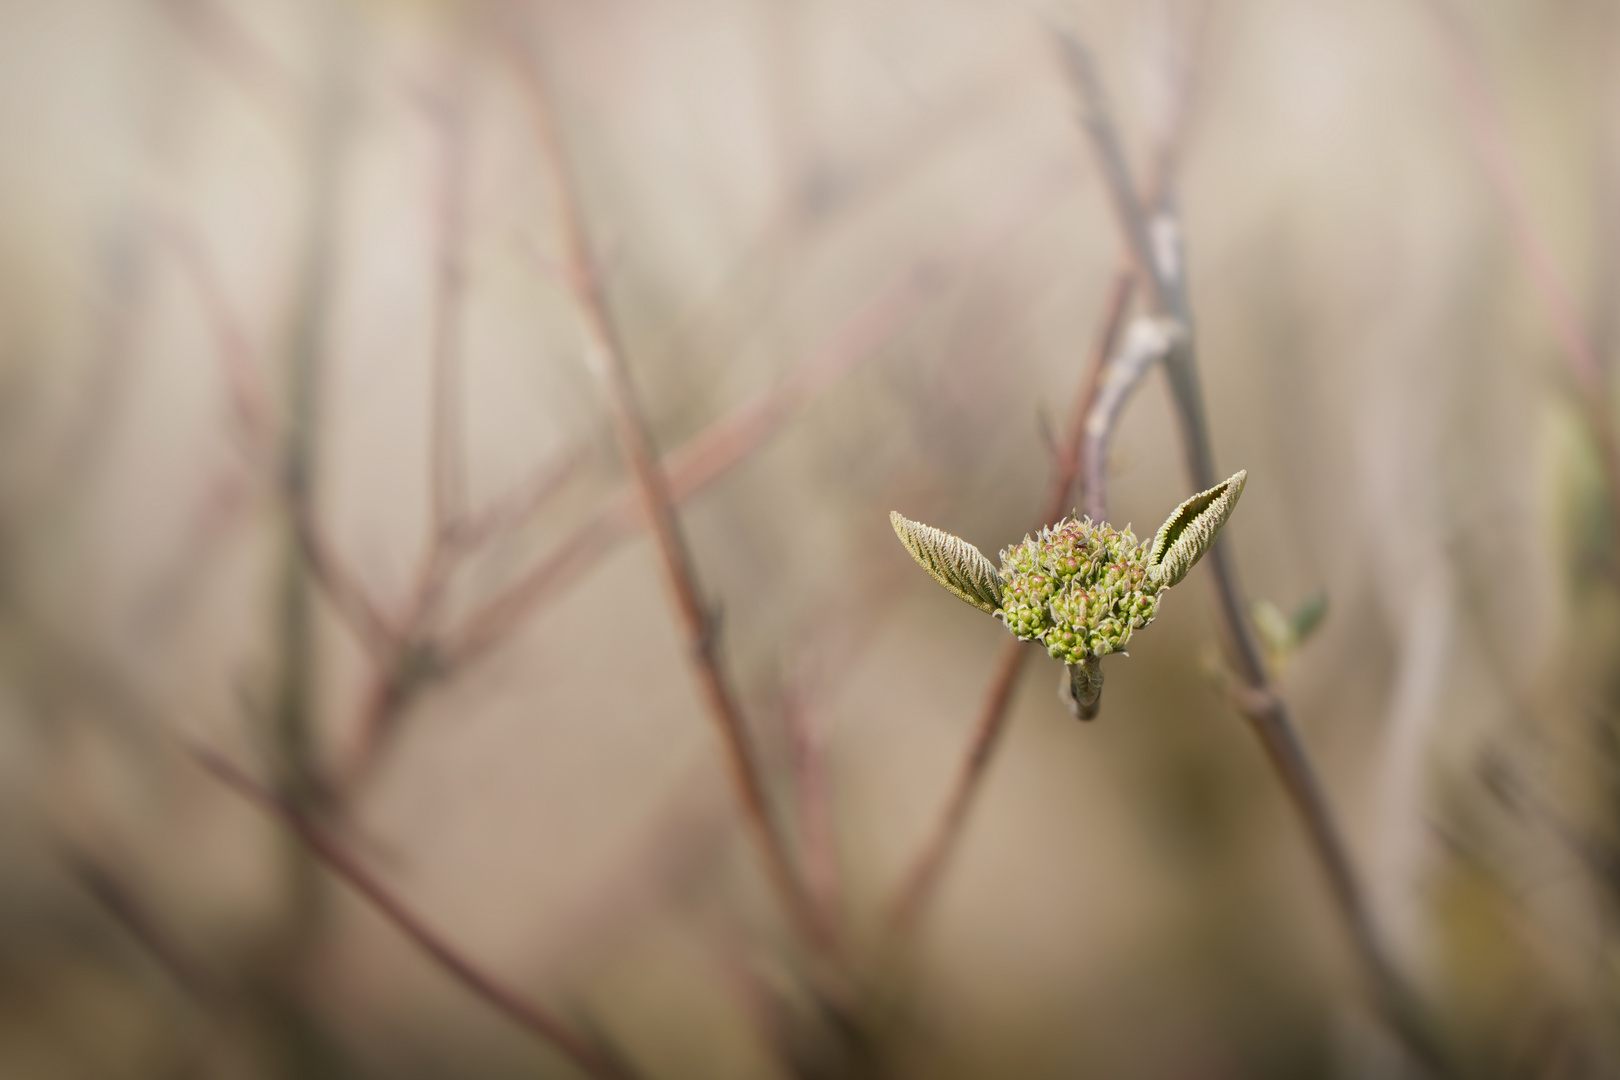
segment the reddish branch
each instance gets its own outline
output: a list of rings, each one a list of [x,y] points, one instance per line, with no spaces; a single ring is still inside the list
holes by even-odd
[[[190,751],[199,764],[227,787],[289,830],[321,864],[344,882],[433,961],[466,988],[528,1030],[540,1036],[590,1076],[613,1080],[632,1080],[627,1066],[574,1030],[553,1013],[525,997],[488,972],[443,937],[343,848],[342,844],[306,814],[219,755],[202,747]]]
[[[69,868],[85,889],[105,911],[191,999],[206,1008],[220,1004],[223,989],[218,979],[156,915],[151,908],[123,876],[106,863],[77,848],[67,847],[63,854]]]
[[[903,931],[916,925],[961,834],[967,816],[1006,723],[1013,690],[1025,659],[1031,654],[1026,643],[1014,640],[1006,643],[999,658],[969,744],[943,810],[925,844],[906,875],[889,914],[890,927]],[[1103,318],[1055,454],[1047,499],[1037,526],[1057,522],[1071,506],[1071,496],[1080,471],[1085,425],[1108,357],[1112,355],[1134,285],[1130,272],[1116,273],[1105,307]]]
[[[1554,329],[1554,334],[1580,398],[1599,456],[1611,517],[1620,522],[1620,440],[1614,423],[1607,373],[1543,235],[1537,227],[1524,186],[1508,144],[1505,121],[1489,87],[1478,48],[1458,12],[1449,0],[1426,0],[1442,32],[1442,41],[1475,151],[1489,183],[1507,215],[1510,231]],[[1620,528],[1613,529],[1616,544],[1620,546]],[[1613,556],[1620,568],[1619,546]]]
[[[1287,705],[1271,685],[1262,650],[1246,615],[1248,608],[1222,535],[1204,562],[1210,567],[1234,663],[1242,683],[1233,700],[1247,718],[1303,826],[1350,937],[1369,974],[1379,1007],[1414,1054],[1444,1073],[1449,1066],[1420,1002],[1389,956],[1324,789],[1307,754]],[[1193,491],[1214,486],[1217,476],[1198,376],[1192,315],[1183,271],[1179,219],[1170,202],[1170,177],[1163,178],[1152,207],[1139,198],[1090,53],[1078,39],[1060,33],[1057,46],[1082,110],[1082,120],[1109,191],[1114,209],[1148,299],[1149,313],[1174,331],[1174,344],[1163,358],[1181,428],[1184,456]]]
[[[950,275],[954,262],[924,261],[900,277],[801,364],[786,382],[740,405],[662,459],[659,465],[669,496],[677,503],[689,498],[741,462],[779,430],[791,416],[877,350],[878,346],[915,315]],[[648,520],[637,491],[625,491],[614,497],[554,548],[552,554],[463,621],[444,641],[443,653],[447,663],[458,664],[476,656],[503,639],[543,603],[625,539],[639,531]]]
[[[586,333],[586,358],[608,390],[616,434],[634,479],[642,513],[651,526],[671,602],[687,642],[691,664],[703,701],[719,732],[731,782],[774,887],[799,932],[813,945],[824,948],[832,943],[832,929],[810,897],[769,804],[761,768],[740,707],[720,664],[716,620],[701,596],[687,546],[676,517],[668,479],[661,467],[625,361],[622,345],[581,215],[571,164],[557,138],[542,72],[534,69],[530,82],[539,138],[554,167],[566,264]]]

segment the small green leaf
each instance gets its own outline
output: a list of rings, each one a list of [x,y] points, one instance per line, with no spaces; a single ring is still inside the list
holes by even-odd
[[[1250,602],[1249,614],[1253,626],[1275,667],[1293,651],[1298,642],[1294,627],[1288,616],[1271,599],[1257,598]]]
[[[897,512],[891,512],[891,522],[898,537],[919,565],[951,593],[983,611],[993,614],[1001,606],[1002,578],[994,565],[977,548],[960,538],[933,527],[907,519]]]
[[[1155,536],[1148,559],[1149,577],[1167,588],[1182,580],[1213,543],[1240,496],[1246,481],[1246,470],[1241,470],[1225,481],[1184,501],[1160,528]]]
[[[1291,618],[1291,626],[1296,646],[1301,645],[1312,635],[1322,622],[1328,612],[1328,596],[1324,589],[1318,588],[1301,601],[1294,611]]]
[[[1318,588],[1302,600],[1290,614],[1286,614],[1272,601],[1262,598],[1254,599],[1249,606],[1251,622],[1267,652],[1268,665],[1274,674],[1280,674],[1324,619],[1328,608],[1328,598],[1325,590]]]

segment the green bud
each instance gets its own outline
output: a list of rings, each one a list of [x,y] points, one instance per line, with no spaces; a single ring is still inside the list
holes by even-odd
[[[1247,473],[1241,471],[1222,483],[1183,502],[1148,543],[1140,542],[1129,528],[1120,531],[1105,523],[1068,518],[1000,552],[1000,571],[974,546],[950,534],[891,513],[894,529],[917,563],[954,595],[1000,618],[1017,639],[1041,642],[1052,656],[1069,665],[1068,697],[1083,720],[1096,715],[1102,684],[1099,657],[1124,650],[1134,632],[1153,622],[1161,592],[1179,582],[1213,544],[1242,491]]]

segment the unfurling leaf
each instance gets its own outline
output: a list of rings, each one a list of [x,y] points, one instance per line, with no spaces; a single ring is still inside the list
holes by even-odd
[[[891,512],[891,522],[898,537],[917,562],[937,581],[954,595],[985,612],[993,613],[1001,607],[1002,579],[996,568],[984,554],[965,540],[928,525],[909,520],[896,512]]]
[[[1246,471],[1239,471],[1227,480],[1184,501],[1161,527],[1155,536],[1148,558],[1149,577],[1167,588],[1181,581],[1210,547],[1235,506],[1246,481]]]

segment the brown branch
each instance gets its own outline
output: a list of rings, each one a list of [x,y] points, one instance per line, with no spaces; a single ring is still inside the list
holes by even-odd
[[[1510,231],[1549,319],[1570,376],[1575,384],[1598,452],[1612,520],[1620,522],[1620,437],[1616,431],[1607,374],[1568,287],[1536,222],[1509,144],[1502,112],[1490,90],[1479,50],[1462,17],[1450,0],[1425,0],[1438,25],[1458,98],[1465,114],[1473,146],[1489,184],[1507,216]],[[1611,528],[1617,548],[1611,555],[1620,567],[1620,529]]]
[[[216,267],[201,240],[185,224],[162,215],[154,222],[159,236],[165,241],[194,289],[215,344],[215,353],[221,368],[232,413],[249,457],[261,467],[267,467],[272,436],[272,409],[259,367],[259,358],[241,320],[227,298]]]
[[[289,510],[300,551],[311,579],[374,660],[388,657],[398,636],[356,577],[321,533],[309,509],[296,493],[288,492]]]
[[[437,245],[432,362],[433,403],[430,441],[434,552],[442,546],[465,511],[465,451],[462,424],[462,366],[460,340],[466,278],[465,255],[467,227],[468,141],[464,73],[458,71],[452,78],[455,83],[442,102],[434,102],[433,116],[442,142],[437,213]]]
[[[890,930],[903,934],[916,927],[956,845],[1007,720],[1011,698],[1025,659],[1031,654],[1026,642],[1011,640],[1002,649],[967,750],[942,811],[927,840],[908,871],[887,915]],[[1133,276],[1127,269],[1116,273],[1105,307],[1103,316],[1054,459],[1047,499],[1037,526],[1053,523],[1065,515],[1080,468],[1086,417],[1090,414],[1106,361],[1111,355],[1133,291]]]
[[[293,73],[256,39],[225,6],[215,0],[163,0],[160,6],[168,11],[182,31],[190,36],[218,65],[220,71],[280,120],[287,120],[293,115],[301,90]]]
[[[1177,327],[1144,316],[1133,323],[1119,352],[1108,361],[1084,423],[1084,451],[1082,455],[1084,472],[1083,497],[1085,514],[1095,521],[1105,521],[1107,514],[1107,453],[1114,429],[1131,394],[1152,367],[1167,357],[1175,345]]]
[[[719,478],[775,434],[799,410],[867,358],[949,280],[955,262],[922,261],[899,278],[805,360],[783,384],[740,405],[666,456],[661,464],[671,498],[680,503]],[[442,651],[446,664],[459,665],[498,643],[560,589],[641,528],[647,520],[634,491],[625,491],[609,500],[593,516],[555,546],[548,557],[467,618],[443,643]]]
[[[86,891],[98,904],[194,1002],[205,1008],[213,1008],[221,1003],[223,989],[217,977],[158,919],[149,906],[120,874],[103,861],[76,847],[67,846],[62,853],[68,867]]]
[[[268,477],[290,516],[302,557],[316,585],[349,629],[374,658],[387,655],[394,632],[352,570],[324,538],[292,469],[278,469],[269,395],[261,375],[259,357],[238,313],[233,309],[219,280],[218,272],[200,240],[179,222],[161,218],[157,226],[195,290],[214,339],[233,416],[251,464]]]
[[[566,1024],[553,1013],[514,990],[447,941],[343,848],[339,841],[293,804],[269,789],[230,762],[207,748],[191,747],[191,756],[209,773],[242,798],[289,830],[322,865],[344,882],[438,966],[475,995],[545,1041],[589,1075],[610,1080],[631,1080],[626,1067]]]
[[[1363,888],[1322,785],[1308,756],[1286,703],[1271,686],[1262,651],[1246,615],[1248,609],[1223,536],[1216,541],[1206,562],[1212,570],[1222,618],[1244,688],[1237,699],[1303,826],[1348,933],[1372,981],[1376,1001],[1388,1021],[1421,1060],[1445,1074],[1452,1066],[1431,1028],[1423,1006],[1392,961],[1375,924]],[[1085,127],[1111,195],[1119,226],[1132,248],[1137,271],[1147,286],[1150,310],[1175,337],[1164,358],[1181,431],[1187,471],[1194,491],[1214,486],[1217,477],[1198,377],[1191,310],[1183,271],[1179,221],[1169,200],[1169,176],[1158,179],[1160,209],[1152,219],[1136,192],[1105,97],[1088,51],[1076,36],[1058,33],[1058,43],[1071,82],[1081,104]]]
[[[824,948],[832,945],[833,931],[811,899],[770,806],[761,769],[739,704],[721,666],[715,618],[702,598],[665,473],[661,469],[626,361],[578,200],[578,182],[555,128],[545,74],[537,60],[531,64],[530,98],[534,105],[538,138],[553,167],[566,262],[586,334],[585,357],[607,389],[618,439],[634,478],[642,512],[651,525],[671,603],[687,641],[690,661],[706,707],[718,729],[731,781],[769,877],[798,932],[812,945]]]
[[[840,908],[842,889],[835,837],[831,782],[827,761],[826,735],[806,688],[803,684],[789,687],[783,694],[784,721],[787,731],[796,799],[794,816],[799,833],[806,884],[813,900],[826,919],[834,920]]]
[[[452,525],[450,542],[462,550],[477,548],[528,520],[562,490],[577,474],[587,457],[582,446],[572,446],[535,468],[528,477],[478,510],[461,515]]]

